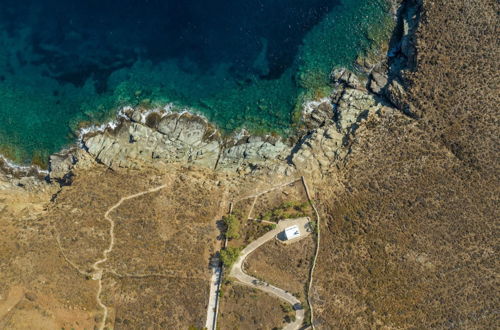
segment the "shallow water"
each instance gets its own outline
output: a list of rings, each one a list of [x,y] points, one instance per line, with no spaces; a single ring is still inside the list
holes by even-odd
[[[285,134],[290,131],[296,106],[307,99],[321,96],[330,70],[336,66],[351,66],[358,55],[370,46],[370,33],[388,22],[388,7],[385,0],[305,0],[204,1],[137,0],[103,1],[0,0],[0,152],[21,163],[44,162],[49,154],[74,141],[74,133],[78,126],[107,120],[122,105],[137,105],[152,106],[173,103],[180,108],[188,107],[202,113],[226,131],[244,127],[257,131],[274,131]]]

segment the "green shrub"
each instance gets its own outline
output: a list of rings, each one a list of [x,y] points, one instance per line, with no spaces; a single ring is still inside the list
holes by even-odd
[[[289,313],[293,311],[292,306],[286,303],[283,303],[280,305],[283,312],[285,313]]]
[[[260,213],[260,219],[267,221],[278,221],[282,219],[291,218],[303,217],[308,215],[310,203],[308,202],[292,201],[288,201],[273,209],[264,213]]]
[[[228,247],[222,250],[221,250],[220,254],[221,260],[226,268],[230,269],[239,256],[241,249],[239,248]]]
[[[234,215],[226,215],[228,216],[223,216],[222,220],[223,220],[226,227],[226,237],[229,239],[236,239],[240,237],[239,230],[240,232],[240,222],[236,216]]]

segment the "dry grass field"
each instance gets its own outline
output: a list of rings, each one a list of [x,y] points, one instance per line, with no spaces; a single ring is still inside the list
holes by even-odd
[[[495,0],[423,0],[423,10],[417,34],[417,71],[403,74],[407,91],[402,100],[415,115],[413,119],[397,111],[385,110],[368,118],[346,143],[350,153],[342,164],[331,164],[331,176],[318,180],[307,178],[321,217],[321,244],[311,292],[316,329],[423,328],[496,329],[500,323],[499,228],[500,163],[499,159],[500,49],[500,3]],[[97,268],[102,271],[100,298],[110,311],[105,326],[123,329],[204,327],[209,288],[209,259],[220,245],[220,219],[227,213],[230,200],[235,200],[234,213],[240,222],[239,237],[229,241],[230,246],[243,246],[265,233],[271,224],[250,219],[275,221],[281,218],[312,215],[301,182],[271,191],[257,198],[240,199],[267,189],[283,177],[232,176],[194,168],[178,168],[171,164],[167,169],[111,170],[97,164],[91,168],[75,170],[73,184],[60,189],[55,185],[30,191],[0,183],[0,329],[92,329],[100,327],[104,309],[97,303],[98,277],[92,278]],[[249,273],[303,297],[314,241],[312,236],[285,247],[272,240],[253,253],[246,262]],[[220,329],[269,329],[284,327],[283,319],[294,314],[278,299],[244,286],[227,283],[223,287],[219,318]],[[121,199],[165,184],[164,188],[126,200],[104,216]],[[111,242],[110,220],[114,223],[114,244],[104,260],[104,252]]]
[[[26,329],[35,328],[39,329],[84,328],[92,329],[96,324],[94,317],[98,308],[95,299],[96,283],[88,280],[69,265],[58,248],[52,223],[45,215],[50,207],[51,195],[58,190],[47,187],[46,191],[28,192],[22,189],[14,189],[1,190],[0,197],[0,329]]]

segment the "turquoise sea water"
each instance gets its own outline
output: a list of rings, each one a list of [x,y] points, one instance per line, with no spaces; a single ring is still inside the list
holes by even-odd
[[[2,7],[0,14],[0,152],[19,163],[45,163],[49,154],[75,142],[75,132],[79,126],[106,121],[113,117],[117,108],[126,105],[162,106],[170,102],[180,108],[187,107],[201,113],[227,132],[243,127],[258,132],[289,133],[294,122],[294,112],[303,101],[324,96],[330,71],[337,66],[352,66],[358,55],[367,51],[376,39],[390,28],[389,7],[385,0],[312,0],[308,1],[278,0],[264,0],[252,2],[224,1],[202,2],[136,1],[105,2],[90,1],[77,5],[59,1],[30,1],[0,0]]]

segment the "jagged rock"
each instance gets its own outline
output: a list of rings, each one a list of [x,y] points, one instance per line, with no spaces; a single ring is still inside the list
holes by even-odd
[[[416,67],[416,32],[418,27],[419,21],[419,13],[421,12],[422,0],[411,0],[406,4],[405,11],[406,11],[403,17],[403,35],[401,41],[401,51],[407,59],[406,68],[413,71]]]
[[[198,122],[192,135],[187,134],[183,135],[182,139],[174,138],[174,133],[189,132],[188,126],[182,128],[177,125],[173,132],[167,132],[170,134],[164,134],[138,123],[125,123],[113,134],[105,133],[92,136],[88,138],[84,138],[84,142],[89,151],[96,159],[110,167],[118,167],[139,168],[141,163],[161,160],[165,162],[177,162],[182,161],[188,163],[197,164],[213,168],[217,161],[220,150],[220,143],[216,140],[205,140],[199,130],[200,126]]]
[[[61,181],[66,179],[68,174],[76,163],[77,159],[74,154],[73,155],[74,150],[69,150],[64,152],[58,153],[51,155],[49,159],[50,173],[50,179]]]
[[[406,103],[404,102],[406,95],[405,89],[398,79],[394,79],[389,85],[386,92],[386,95],[390,101],[394,106],[400,110],[404,110],[406,106]]]
[[[370,79],[370,82],[369,87],[371,91],[377,94],[381,94],[383,89],[387,84],[388,80],[387,76],[384,75],[377,72],[372,72]]]
[[[292,156],[292,162],[299,172],[301,172],[320,177],[322,174],[327,172],[329,168],[333,166],[336,160],[344,156],[346,152],[342,147],[344,135],[337,130],[335,126],[329,125],[331,126],[319,128],[309,135],[301,142],[300,147]]]
[[[331,74],[331,78],[333,82],[339,84],[343,84],[349,87],[354,88],[359,88],[361,87],[361,83],[359,81],[358,77],[352,72],[344,68],[338,68],[333,70]]]
[[[83,137],[83,142],[91,155],[104,164],[111,167],[139,168],[146,162],[152,162],[161,161],[166,163],[179,162],[213,168],[218,164],[217,168],[222,169],[239,170],[243,167],[255,168],[260,166],[268,167],[284,160],[291,149],[278,138],[244,137],[222,152],[223,143],[216,129],[201,117],[187,113],[180,114],[174,113],[163,116],[158,122],[157,129],[149,127],[140,122],[123,122],[114,132],[108,131]],[[138,118],[143,116],[134,111],[132,116]]]
[[[349,84],[341,84],[335,89],[332,97],[332,101],[335,111],[333,121],[327,122],[322,126],[313,130],[313,131],[302,139],[294,149],[295,151],[291,156],[291,161],[298,171],[310,174],[316,176],[320,176],[327,172],[339,160],[344,158],[347,154],[347,150],[344,144],[356,131],[363,121],[364,121],[372,114],[378,112],[384,107],[377,102],[373,95],[363,90],[349,87]]]
[[[177,125],[176,135],[178,132],[177,139],[180,141],[188,145],[196,146],[202,141],[208,127],[207,122],[200,117],[188,115],[184,115],[179,118]]]
[[[249,138],[238,142],[233,146],[224,150],[219,161],[219,168],[224,169],[235,170],[244,166],[253,167],[261,165],[270,165],[274,162],[278,163],[283,161],[290,152],[290,147],[279,140],[277,141],[264,140],[260,137],[251,137]]]
[[[134,110],[129,117],[132,121],[137,122],[141,122],[143,120],[143,116],[141,111],[139,110]]]
[[[223,140],[215,127],[211,125],[202,117],[188,113],[175,113],[155,111],[155,124],[146,125],[145,116],[154,112],[137,109],[128,109],[122,112],[132,121],[125,120],[115,129],[83,136],[82,141],[88,153],[98,161],[111,167],[141,168],[144,164],[157,162],[193,164],[216,169],[244,173],[265,170],[282,175],[290,175],[296,169],[312,172],[329,168],[346,153],[343,143],[353,134],[369,114],[381,108],[373,96],[364,89],[359,88],[359,81],[353,73],[346,70],[335,70],[332,74],[339,83],[334,90],[332,97],[308,103],[303,119],[311,132],[294,147],[285,143],[278,137],[269,136],[265,137],[251,136],[242,131],[237,138],[230,138]]]
[[[334,112],[333,111],[333,106],[332,102],[330,98],[326,98],[321,100],[308,102],[305,106],[303,112],[303,120],[304,124],[307,129],[311,129],[319,127],[332,120]]]
[[[337,93],[335,98],[337,106],[336,109],[336,125],[340,131],[346,133],[349,131],[355,131],[360,120],[367,117],[368,113],[378,110],[380,108],[373,96],[365,92],[358,90],[349,88],[345,88]]]
[[[167,135],[170,139],[175,139],[175,134],[177,123],[179,118],[179,114],[178,113],[174,113],[165,116],[161,119],[159,123],[157,128],[160,133]]]

